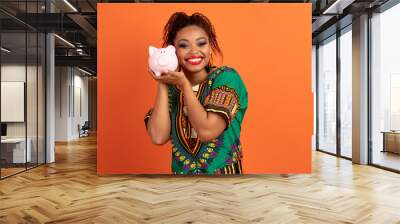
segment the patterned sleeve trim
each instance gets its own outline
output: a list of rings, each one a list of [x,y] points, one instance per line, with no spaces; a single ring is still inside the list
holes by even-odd
[[[234,89],[227,86],[221,86],[212,90],[209,95],[205,98],[205,110],[207,111],[219,113],[223,115],[226,121],[228,127],[229,125],[236,114],[240,107],[239,97]]]
[[[147,128],[147,124],[149,119],[153,112],[153,108],[151,108],[146,114],[144,118],[145,125]]]

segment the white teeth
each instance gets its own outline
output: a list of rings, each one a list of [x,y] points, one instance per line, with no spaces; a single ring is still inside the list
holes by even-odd
[[[199,62],[203,59],[201,58],[195,58],[191,59],[188,59],[189,62]]]

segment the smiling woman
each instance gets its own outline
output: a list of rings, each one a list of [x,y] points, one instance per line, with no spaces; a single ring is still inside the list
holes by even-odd
[[[218,67],[212,66],[214,53],[222,56],[222,52],[218,44],[214,28],[209,19],[201,13],[195,13],[190,16],[182,12],[177,12],[172,15],[164,28],[164,46],[175,45],[179,66],[178,71],[171,71],[160,76],[153,76],[159,86],[154,106],[145,116],[145,120],[147,131],[154,144],[162,145],[171,140],[172,144],[172,173],[177,174],[242,174],[242,150],[240,142],[240,132],[242,123],[247,107],[248,96],[246,88],[240,76],[233,68],[226,66]]]

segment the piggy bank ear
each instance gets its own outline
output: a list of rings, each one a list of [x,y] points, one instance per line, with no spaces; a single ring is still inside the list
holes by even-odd
[[[149,46],[149,54],[150,56],[158,49],[154,47],[152,47],[154,46]]]
[[[168,50],[175,53],[176,50],[174,46],[170,45],[168,45],[167,47],[167,51]]]

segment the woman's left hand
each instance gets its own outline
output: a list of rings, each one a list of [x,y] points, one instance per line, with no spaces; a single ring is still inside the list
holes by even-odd
[[[175,85],[180,89],[182,90],[184,86],[185,85],[189,83],[189,82],[185,75],[182,71],[169,71],[169,72],[164,74],[157,78],[160,81],[167,84],[171,85]]]

